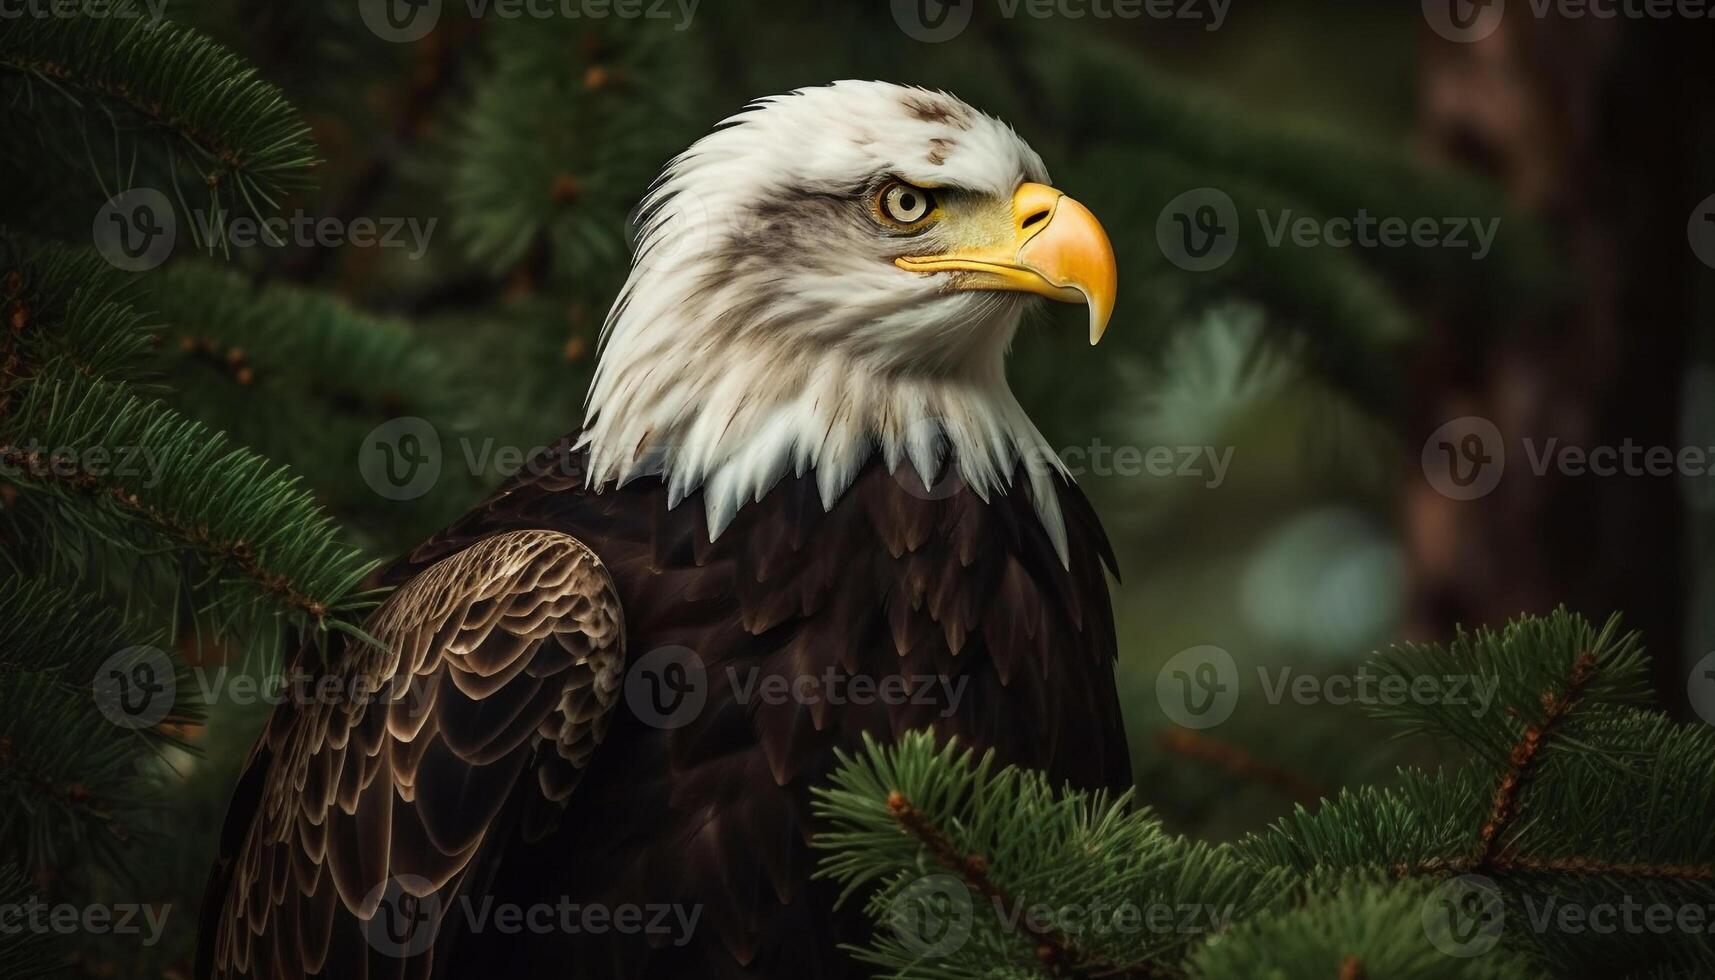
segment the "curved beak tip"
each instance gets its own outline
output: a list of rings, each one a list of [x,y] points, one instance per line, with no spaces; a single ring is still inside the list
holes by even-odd
[[[1089,332],[1091,345],[1098,343],[1107,330],[1117,297],[1117,263],[1110,240],[1100,223],[1089,209],[1072,198],[1057,193],[1051,217],[1021,247],[1018,254],[1020,264],[1030,269],[1061,292],[1050,297],[1065,301],[1086,303],[1090,313]]]
[[[1103,227],[1088,208],[1059,191],[1043,184],[1027,183],[1019,187],[1012,202],[1014,239],[1010,243],[941,255],[903,257],[894,261],[902,269],[919,273],[950,272],[975,273],[954,287],[962,289],[987,289],[1029,292],[1062,302],[1083,303],[1088,307],[1090,344],[1098,343],[1106,331],[1117,299],[1117,265],[1112,245]]]

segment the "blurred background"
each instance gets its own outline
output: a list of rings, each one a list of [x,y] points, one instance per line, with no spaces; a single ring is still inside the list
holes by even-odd
[[[136,278],[161,324],[154,353],[168,404],[294,470],[355,546],[378,560],[393,557],[483,497],[525,453],[577,427],[604,314],[626,270],[628,214],[666,160],[750,99],[844,77],[942,87],[1007,120],[1044,155],[1057,185],[1088,204],[1113,235],[1122,273],[1120,305],[1102,347],[1083,344],[1078,310],[1053,310],[1017,342],[1014,387],[1095,500],[1119,552],[1121,671],[1141,797],[1179,831],[1227,839],[1346,784],[1385,781],[1404,758],[1433,758],[1433,747],[1389,741],[1343,699],[1371,650],[1565,605],[1597,621],[1619,611],[1656,657],[1657,688],[1672,712],[1715,711],[1690,668],[1715,647],[1715,65],[1709,19],[1576,16],[1527,4],[1065,0],[939,0],[793,5],[746,0],[418,4],[195,0],[166,12],[234,50],[302,113],[322,162],[279,206],[354,231],[364,219],[403,227],[398,245],[192,242],[196,196],[180,197],[179,239],[169,262]],[[138,879],[177,910],[167,941],[143,960],[93,951],[82,967],[93,976],[185,971],[197,898],[227,794],[268,706],[217,701],[164,760],[177,790]],[[123,139],[66,129],[53,139],[112,179],[93,186],[13,159],[0,166],[0,197],[12,228],[77,241],[114,188],[173,181],[130,158]],[[402,500],[377,490],[368,435],[403,418],[426,418],[439,441],[437,477]],[[1179,673],[1207,662],[1233,674],[1240,709],[1190,726],[1175,706]],[[231,637],[176,640],[190,661],[266,671]],[[1281,680],[1316,677],[1309,696],[1282,694]],[[1590,472],[1605,448],[1620,471]]]

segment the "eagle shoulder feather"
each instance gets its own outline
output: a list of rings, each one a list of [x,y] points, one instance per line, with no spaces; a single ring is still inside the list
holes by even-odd
[[[362,948],[382,901],[430,899],[445,909],[513,833],[536,839],[551,830],[606,730],[623,678],[625,635],[621,607],[613,582],[597,556],[575,537],[542,529],[495,534],[437,562],[398,588],[364,625],[374,643],[347,643],[337,693],[281,704],[255,749],[230,811],[205,906],[199,977],[304,977],[338,964],[342,972],[359,963],[391,976],[428,976],[436,951]]]

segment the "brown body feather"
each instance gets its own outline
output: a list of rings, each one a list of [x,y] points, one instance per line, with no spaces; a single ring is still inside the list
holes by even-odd
[[[584,455],[563,442],[451,528],[418,548],[390,572],[402,589],[377,618],[420,612],[387,628],[413,645],[407,662],[446,661],[424,738],[364,716],[332,725],[282,706],[236,795],[206,904],[200,976],[414,976],[838,978],[862,973],[836,945],[865,936],[859,902],[834,911],[832,889],[814,881],[809,790],[865,732],[885,737],[924,727],[1084,788],[1129,786],[1129,763],[1113,676],[1115,644],[1106,576],[1113,559],[1092,510],[1075,486],[1061,485],[1071,561],[1063,565],[1022,489],[984,501],[963,487],[922,494],[873,460],[826,513],[810,477],[787,477],[710,544],[698,495],[669,510],[666,489],[653,477],[600,493],[585,488]],[[601,708],[615,700],[615,651],[631,662],[669,646],[693,650],[706,678],[704,707],[676,728],[620,698],[603,741]],[[442,915],[431,945],[401,959],[364,941],[365,900],[400,873],[447,883],[431,899]],[[470,910],[540,906],[643,910],[631,929],[503,931]],[[459,606],[455,582],[501,551],[523,546],[585,570],[564,576],[536,561],[458,612],[434,612],[436,601]],[[872,679],[905,677],[909,698],[835,697],[824,687],[803,698],[759,696],[764,678],[828,677],[828,671]],[[492,619],[497,601],[533,625],[468,649],[443,618]],[[328,813],[324,828],[281,834],[281,812]],[[498,675],[448,695],[453,666]],[[622,621],[624,638],[602,632]]]

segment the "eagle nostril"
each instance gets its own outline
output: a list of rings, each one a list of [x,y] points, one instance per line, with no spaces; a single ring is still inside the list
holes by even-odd
[[[1021,228],[1026,230],[1038,223],[1045,220],[1050,216],[1050,209],[1042,209],[1026,217],[1021,224]]]

